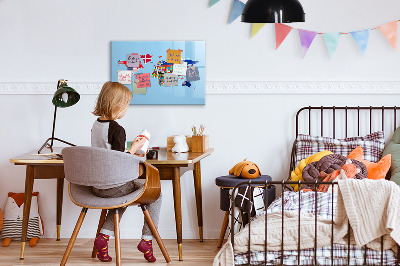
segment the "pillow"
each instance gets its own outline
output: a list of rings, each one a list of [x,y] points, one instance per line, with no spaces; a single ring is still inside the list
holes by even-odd
[[[389,154],[391,154],[391,167],[388,174],[390,176],[390,180],[394,181],[396,184],[400,185],[400,127],[398,128],[397,128],[393,135],[392,139],[387,143],[383,152],[383,156]]]
[[[363,159],[363,151],[361,147],[362,146],[359,146],[353,150],[348,156],[347,158],[352,159],[354,159],[360,161],[366,165],[368,172],[368,179],[373,179],[375,180],[384,179],[389,170],[389,169],[391,165],[391,154],[388,154],[383,157],[379,162],[375,163],[368,161]]]
[[[340,154],[346,156],[353,150],[358,146],[362,147],[364,151],[364,159],[371,162],[378,162],[381,157],[384,147],[384,135],[383,131],[377,131],[379,132],[372,133],[363,137],[354,137],[342,139],[335,139],[327,137],[322,137],[299,134],[296,140],[296,145],[295,149],[296,153],[295,164],[296,165],[303,159],[311,155],[324,150],[328,150],[336,154]]]

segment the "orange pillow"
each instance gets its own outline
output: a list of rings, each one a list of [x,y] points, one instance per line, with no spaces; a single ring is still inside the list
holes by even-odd
[[[379,162],[375,163],[367,161],[363,159],[363,151],[361,146],[356,147],[353,151],[346,157],[350,159],[355,159],[365,164],[367,168],[368,172],[368,179],[373,179],[375,180],[384,179],[391,165],[391,154],[388,154],[382,158]]]

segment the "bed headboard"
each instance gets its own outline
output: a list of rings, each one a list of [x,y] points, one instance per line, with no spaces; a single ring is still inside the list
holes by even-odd
[[[400,111],[400,107],[393,106],[389,107],[384,106],[378,107],[371,106],[367,107],[341,106],[332,106],[328,107],[320,106],[318,107],[312,106],[300,108],[296,115],[296,137],[300,134],[306,134],[316,136],[322,136],[336,138],[343,138],[366,135],[376,131],[383,131],[386,140],[390,138],[392,134],[398,125],[397,117],[399,117],[396,112]],[[294,142],[291,157],[290,172],[296,167],[295,162],[295,144]]]

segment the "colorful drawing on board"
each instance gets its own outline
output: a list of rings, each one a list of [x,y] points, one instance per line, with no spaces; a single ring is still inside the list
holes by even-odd
[[[198,68],[193,66],[193,67],[187,69],[186,78],[186,79],[188,82],[192,82],[195,81],[200,80],[200,78]]]
[[[187,81],[186,81],[182,83],[182,87],[183,86],[191,87],[191,83]]]
[[[138,79],[139,83],[138,81],[137,86],[138,88],[151,87],[150,75],[149,73],[145,73],[143,74],[136,74],[136,79]]]
[[[186,76],[187,63],[185,62],[182,63],[184,64],[174,64],[173,67],[173,74]]]
[[[168,49],[167,52],[167,63],[179,64],[181,60],[181,56],[182,50],[176,50]]]
[[[132,74],[130,82],[121,79],[125,84],[135,95],[130,104],[205,104],[205,41],[142,41],[132,42],[117,41],[112,43],[111,74],[112,81],[119,81],[118,74],[122,71]]]
[[[140,57],[143,61],[144,64],[149,63],[151,63],[152,59],[152,55],[147,54],[145,55],[140,55]]]
[[[166,73],[164,74],[164,78],[165,86],[167,87],[174,86],[178,86],[178,75],[170,73]]]
[[[130,71],[118,71],[118,82],[122,84],[132,84],[132,80],[131,79],[132,72]]]

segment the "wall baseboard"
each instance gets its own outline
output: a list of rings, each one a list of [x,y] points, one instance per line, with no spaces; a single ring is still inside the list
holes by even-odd
[[[211,95],[237,94],[241,95],[246,94],[400,94],[400,81],[317,81],[274,81],[270,82],[262,81],[258,82],[232,81],[211,81],[206,83],[206,94]],[[25,82],[21,83],[16,82],[14,83],[0,83],[0,95],[25,95],[29,95],[54,94],[56,83],[49,83],[35,82],[29,83]],[[81,94],[86,95],[97,95],[102,87],[103,82],[80,82],[74,83],[72,82],[68,84],[75,89]]]

